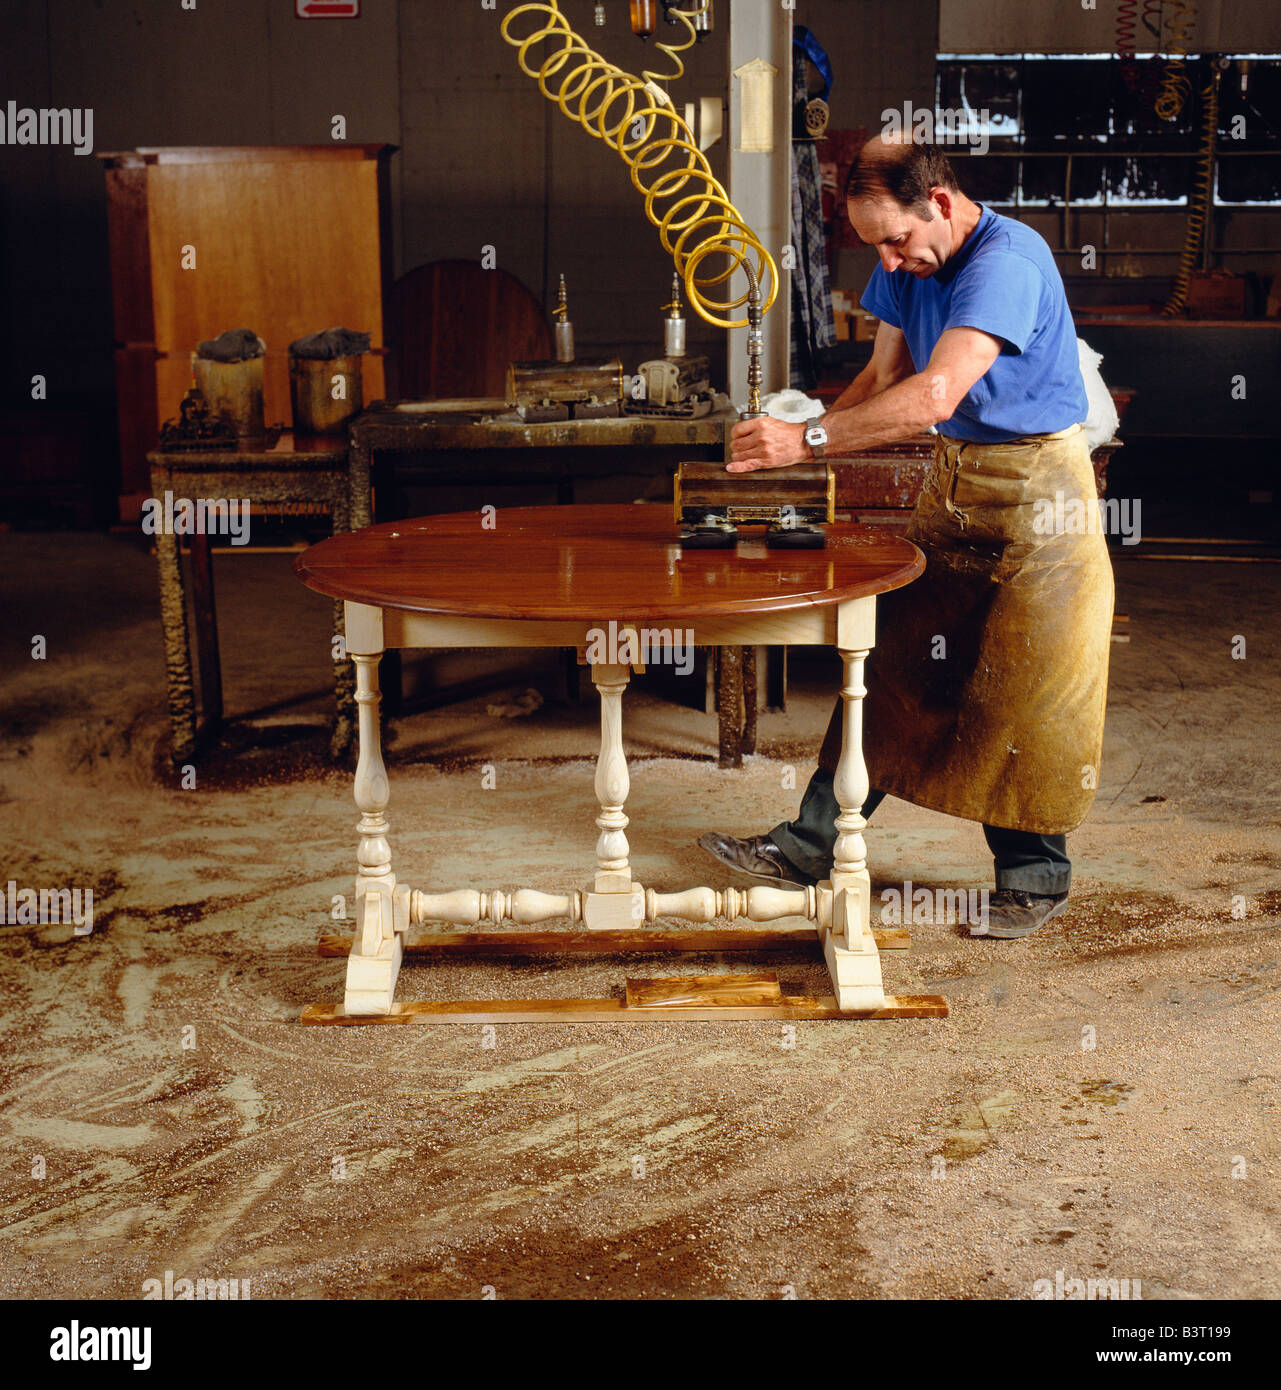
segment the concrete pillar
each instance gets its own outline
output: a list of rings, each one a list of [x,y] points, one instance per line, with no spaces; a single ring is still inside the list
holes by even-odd
[[[729,197],[778,264],[790,236],[791,176],[791,36],[793,11],[776,0],[735,0],[732,5],[717,6],[717,21],[727,12],[729,23],[730,145],[728,185]],[[771,153],[741,152],[742,82],[732,74],[756,58],[774,66],[773,148]],[[790,274],[779,266],[780,284],[774,305],[764,319],[763,393],[784,389],[789,384]],[[746,329],[729,331],[729,388],[732,400],[745,405],[747,393]],[[733,287],[736,294],[747,286],[736,275]]]

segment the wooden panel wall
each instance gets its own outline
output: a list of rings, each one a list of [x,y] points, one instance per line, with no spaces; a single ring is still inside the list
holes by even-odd
[[[251,328],[267,343],[264,387],[266,423],[290,423],[288,345],[295,337],[338,325],[370,333],[373,350],[362,365],[366,400],[384,395],[383,289],[390,274],[385,212],[386,153],[379,147],[306,147],[151,149],[124,156],[107,168],[123,494],[145,493],[148,483],[144,454],[154,443],[158,424],[174,416],[191,381],[191,355],[198,342],[230,329]],[[194,267],[183,267],[186,247],[194,251]]]
[[[149,170],[149,233],[154,299],[155,345],[164,353],[191,351],[197,342],[230,328],[253,327],[277,353],[301,335],[337,325],[373,333],[373,346],[383,347],[376,165],[375,161],[315,159],[301,153],[294,159],[156,165]],[[182,248],[195,247],[196,269],[181,269]]]

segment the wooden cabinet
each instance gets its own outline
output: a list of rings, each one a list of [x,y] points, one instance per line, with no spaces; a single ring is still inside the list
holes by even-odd
[[[122,485],[121,512],[128,519],[151,489],[145,453],[156,445],[159,423],[174,416],[191,379],[190,356],[197,343],[232,328],[252,328],[267,344],[264,394],[267,425],[290,422],[287,344],[302,335],[338,325],[371,333],[372,349],[363,366],[365,401],[384,395],[384,299],[392,277],[387,164],[395,146],[199,147],[146,148],[103,155],[107,187]]]

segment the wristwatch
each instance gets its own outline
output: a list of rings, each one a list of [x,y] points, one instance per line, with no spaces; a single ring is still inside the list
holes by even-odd
[[[805,428],[804,437],[805,443],[809,446],[815,459],[822,459],[825,454],[825,448],[828,441],[828,435],[824,426],[818,422],[814,422]]]

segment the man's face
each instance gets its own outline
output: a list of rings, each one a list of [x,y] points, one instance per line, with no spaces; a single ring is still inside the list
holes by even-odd
[[[940,269],[951,253],[951,223],[937,198],[932,198],[930,205],[931,218],[927,220],[916,212],[904,208],[887,195],[849,200],[847,208],[853,228],[862,241],[877,250],[886,273],[901,269],[919,278],[927,278]]]

